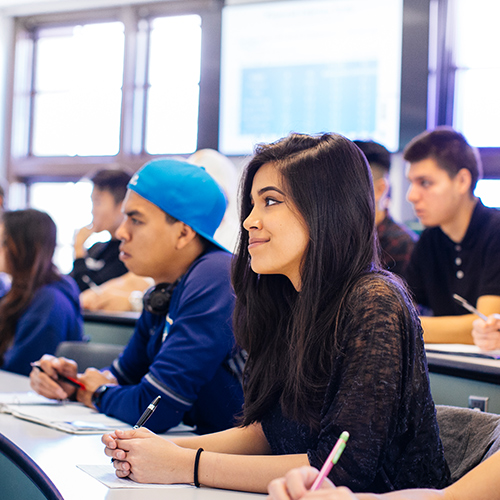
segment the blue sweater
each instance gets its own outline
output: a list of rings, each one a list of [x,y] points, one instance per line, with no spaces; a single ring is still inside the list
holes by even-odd
[[[121,356],[113,364],[111,370],[121,385],[109,388],[100,402],[100,411],[134,425],[144,410],[156,396],[161,395],[161,400],[156,411],[148,422],[147,427],[156,432],[164,432],[182,422],[195,426],[198,433],[214,432],[230,427],[235,424],[234,416],[242,410],[243,394],[240,380],[241,372],[237,368],[239,359],[232,330],[232,317],[234,298],[230,282],[230,254],[212,247],[193,263],[173,292],[168,316],[155,315],[145,311],[139,319],[133,336]]]
[[[21,374],[28,375],[31,370],[30,362],[38,360],[45,354],[54,354],[58,345],[61,341],[74,340],[82,340],[83,334],[83,321],[80,309],[78,288],[73,279],[63,276],[60,280],[41,287],[35,293],[31,302],[19,319],[16,328],[13,344],[5,353],[2,369]]]

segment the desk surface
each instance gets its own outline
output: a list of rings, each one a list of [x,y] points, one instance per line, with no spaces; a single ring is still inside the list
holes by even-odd
[[[441,373],[468,379],[477,380],[500,385],[500,360],[473,356],[448,353],[433,352],[427,349],[426,355],[430,372]]]
[[[139,312],[126,311],[122,312],[96,311],[82,310],[84,321],[89,322],[108,323],[120,325],[130,325],[134,326],[141,313]]]
[[[29,455],[44,471],[54,483],[66,500],[145,500],[163,500],[167,498],[175,500],[248,500],[262,498],[262,495],[207,488],[189,488],[181,485],[171,489],[110,489],[86,473],[77,468],[76,464],[109,464],[109,458],[104,455],[101,435],[71,435],[0,413],[0,431]],[[0,370],[0,392],[21,392],[29,390],[29,378],[5,372]]]

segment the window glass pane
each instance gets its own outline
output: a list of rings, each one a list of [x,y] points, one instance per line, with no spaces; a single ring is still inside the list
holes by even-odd
[[[498,21],[500,17],[500,2],[496,0],[453,0],[456,7],[455,43],[456,49],[455,61],[458,66],[479,67],[500,67],[500,61],[498,57],[498,49],[500,45],[500,31],[498,27]]]
[[[500,112],[500,101],[496,98],[500,84],[500,59],[498,55],[498,49],[500,45],[500,31],[497,26],[500,15],[500,2],[496,0],[458,0],[452,5],[456,8],[455,15],[455,51],[454,56],[457,67],[455,78],[454,117],[453,125],[465,135],[470,143],[478,147],[500,147],[500,124],[496,118]]]
[[[478,181],[475,191],[475,195],[480,198],[484,205],[496,208],[500,208],[500,179],[482,179]]]
[[[71,27],[42,30],[39,34],[36,52],[33,145],[33,154],[41,156],[54,155],[116,155],[119,150],[121,103],[121,89],[123,74],[124,36],[123,23],[103,23]]]
[[[152,24],[148,81],[150,85],[148,95],[145,148],[149,154],[175,154],[190,153],[196,150],[197,140],[200,70],[201,54],[201,18],[197,15],[190,15],[155,19]]]
[[[75,231],[93,221],[91,213],[92,207],[91,199],[92,183],[86,179],[76,183],[52,183],[48,182],[34,183],[30,188],[30,206],[48,213],[53,219],[57,227],[57,246],[54,261],[62,273],[66,274],[71,271],[73,260],[73,242]],[[93,236],[91,241],[86,241],[86,247],[95,242],[109,239],[109,233],[103,232]]]
[[[493,69],[481,69],[457,70],[455,77],[454,126],[461,131],[470,143],[477,147],[500,147],[500,142],[500,100],[497,96],[500,88],[500,68]]]
[[[402,0],[297,0],[225,6],[223,11],[222,28],[220,139],[220,150],[226,154],[244,154],[252,152],[254,143],[274,141],[292,131],[305,133],[338,132],[352,138],[378,140],[391,150],[398,150],[400,99],[402,27]]]

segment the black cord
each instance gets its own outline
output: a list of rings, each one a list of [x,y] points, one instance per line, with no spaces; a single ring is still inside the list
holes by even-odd
[[[199,448],[196,453],[196,455],[194,465],[194,485],[198,488],[200,487],[200,483],[198,479],[198,474],[200,457],[202,452],[204,451],[203,448]]]

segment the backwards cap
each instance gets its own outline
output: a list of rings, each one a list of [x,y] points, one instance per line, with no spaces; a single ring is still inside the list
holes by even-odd
[[[220,248],[227,251],[221,244],[214,240],[213,235],[223,219],[226,208],[226,199],[220,187],[203,167],[196,166],[180,160],[164,159],[156,159],[147,163],[135,173],[128,184],[128,188],[152,203],[169,215],[183,222],[189,226],[197,233]]]

